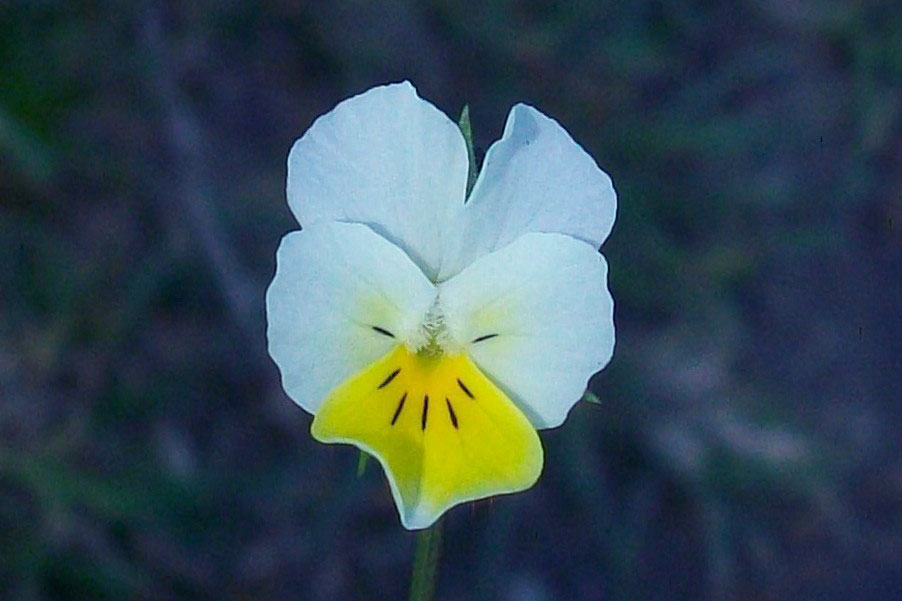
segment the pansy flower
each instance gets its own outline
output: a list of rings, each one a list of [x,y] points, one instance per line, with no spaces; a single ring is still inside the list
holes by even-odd
[[[489,148],[472,191],[467,197],[468,151],[459,127],[406,83],[377,87],[342,102],[317,120],[293,146],[288,159],[288,205],[303,229],[286,235],[278,248],[276,273],[266,295],[269,352],[280,369],[285,393],[314,417],[310,432],[319,442],[352,444],[377,458],[385,472],[403,525],[410,530],[428,527],[448,508],[466,501],[527,489],[535,483],[543,467],[543,450],[536,430],[559,426],[586,389],[587,380],[610,360],[614,345],[613,302],[607,287],[607,266],[597,250],[612,228],[617,200],[610,179],[558,123],[528,105],[518,104],[511,109],[502,137]]]

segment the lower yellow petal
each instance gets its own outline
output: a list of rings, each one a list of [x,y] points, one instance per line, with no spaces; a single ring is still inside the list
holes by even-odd
[[[403,524],[412,529],[428,527],[446,510],[456,504],[493,495],[523,490],[535,483],[542,469],[543,452],[538,435],[527,419],[506,395],[485,376],[466,355],[424,355],[409,352],[403,345],[352,377],[332,392],[317,411],[311,429],[312,436],[323,442],[340,442],[353,444],[377,457],[385,469]]]

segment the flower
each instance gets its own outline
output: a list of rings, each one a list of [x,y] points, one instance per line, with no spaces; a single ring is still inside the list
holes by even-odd
[[[278,250],[276,274],[266,294],[269,352],[280,369],[285,392],[314,417],[310,432],[319,442],[352,444],[375,456],[383,466],[403,525],[410,530],[428,527],[447,509],[461,502],[527,489],[535,483],[543,467],[543,451],[536,429],[558,427],[585,390],[587,380],[611,359],[614,344],[613,303],[607,287],[607,265],[597,250],[612,228],[617,200],[610,179],[558,123],[523,103],[512,107],[501,139],[490,146],[474,188],[467,199],[468,157],[465,141],[458,127],[406,82],[373,88],[343,102],[317,120],[294,145],[288,158],[287,203],[304,230],[285,235]]]

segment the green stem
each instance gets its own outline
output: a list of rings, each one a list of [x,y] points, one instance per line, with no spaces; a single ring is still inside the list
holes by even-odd
[[[410,592],[410,601],[432,601],[434,594],[442,541],[442,524],[440,519],[429,528],[420,531],[417,536]]]

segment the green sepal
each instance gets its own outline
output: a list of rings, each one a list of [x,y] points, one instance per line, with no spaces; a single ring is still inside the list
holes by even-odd
[[[584,401],[595,404],[602,404],[601,399],[595,394],[591,391],[587,390],[584,394],[581,400]]]
[[[468,157],[468,176],[466,193],[468,197],[476,181],[478,173],[476,162],[475,155],[469,109],[469,105],[465,105],[461,113],[458,124],[465,141]]]
[[[365,473],[369,458],[369,454],[364,451],[360,450],[359,453],[356,474],[358,478],[362,477]]]

